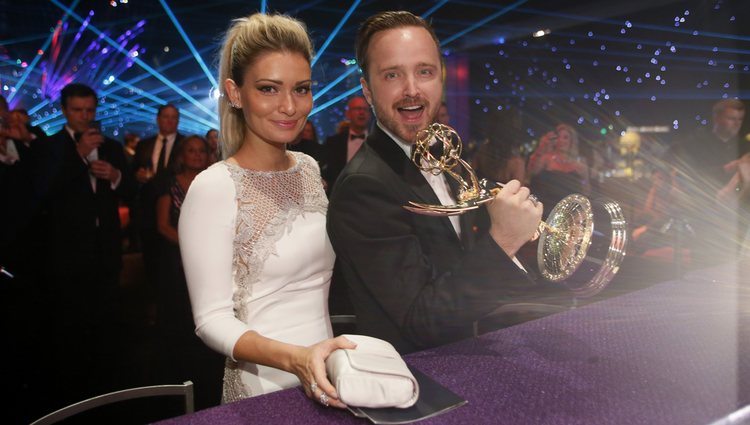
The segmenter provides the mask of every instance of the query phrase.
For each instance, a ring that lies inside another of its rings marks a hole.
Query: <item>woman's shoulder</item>
[[[234,189],[233,181],[230,175],[227,164],[223,161],[221,161],[213,164],[198,174],[190,185],[188,193],[194,196],[198,194],[202,196],[210,196],[213,194],[220,194],[225,193],[229,190],[230,195]]]
[[[313,170],[319,174],[319,166],[317,162],[314,158],[307,154],[297,151],[287,151],[294,159],[296,164],[302,169]]]
[[[211,165],[196,176],[195,181],[200,180],[213,181],[213,182],[231,178],[229,173],[228,164],[224,161],[219,161]]]

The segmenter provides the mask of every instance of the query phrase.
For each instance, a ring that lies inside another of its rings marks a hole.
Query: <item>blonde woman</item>
[[[225,403],[302,384],[306,395],[325,405],[344,407],[326,376],[324,361],[337,348],[353,348],[354,344],[342,337],[333,339],[326,301],[335,257],[325,229],[327,201],[321,182],[317,162],[307,155],[286,150],[286,145],[300,133],[312,108],[311,75],[312,45],[303,23],[286,16],[256,14],[234,21],[225,37],[221,54],[219,74],[223,96],[219,105],[222,160],[196,177],[183,204],[179,224],[179,238],[197,334],[206,344],[227,356],[222,399]]]
[[[532,191],[549,209],[545,211],[545,216],[561,199],[570,194],[577,193],[588,195],[590,191],[589,167],[584,157],[580,155],[578,146],[579,142],[575,129],[566,124],[558,124],[555,130],[544,135],[540,140],[539,146],[529,159],[527,170],[530,177],[530,187]]]

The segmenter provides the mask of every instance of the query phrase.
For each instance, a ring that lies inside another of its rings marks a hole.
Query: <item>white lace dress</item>
[[[288,170],[277,172],[261,172],[249,170],[224,162],[216,163],[196,177],[190,187],[182,207],[179,223],[179,239],[197,334],[206,344],[228,357],[222,399],[224,403],[299,385],[296,376],[273,368],[235,360],[231,356],[239,336],[250,329],[266,337],[288,343],[307,346],[332,336],[327,304],[334,254],[325,227],[327,203],[317,163],[309,156],[295,152],[288,152],[296,163]]]

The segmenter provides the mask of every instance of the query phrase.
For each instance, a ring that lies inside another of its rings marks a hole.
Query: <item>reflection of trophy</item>
[[[537,256],[540,271],[544,278],[550,281],[563,284],[579,296],[589,296],[598,293],[615,275],[624,256],[627,242],[626,225],[621,209],[616,202],[609,200],[599,200],[592,204],[585,196],[573,194],[566,197],[552,209],[546,222],[541,222],[538,229],[539,241]],[[412,161],[422,170],[437,175],[445,172],[459,184],[458,202],[453,205],[434,205],[412,202],[403,208],[416,213],[434,216],[449,216],[462,214],[492,200],[502,187],[503,183],[491,183],[486,180],[478,180],[475,171],[460,157],[462,146],[461,139],[453,129],[444,125],[435,123],[418,133],[412,155]],[[468,175],[469,181],[463,178],[457,168],[459,164]],[[433,153],[431,144],[438,148],[443,147],[439,156]],[[536,203],[533,195],[529,198]]]

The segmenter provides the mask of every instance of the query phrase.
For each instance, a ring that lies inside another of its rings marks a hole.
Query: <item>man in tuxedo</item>
[[[341,171],[363,144],[368,134],[368,130],[371,119],[371,112],[366,100],[360,96],[350,98],[347,104],[346,117],[348,121],[349,125],[348,131],[340,132],[326,139],[326,159],[323,172],[323,177],[326,182],[328,193],[331,193],[333,187]]]
[[[179,118],[179,109],[170,103],[162,106],[158,110],[156,119],[158,130],[158,134],[145,138],[138,143],[132,166],[138,186],[135,202],[132,207],[131,218],[135,228],[134,236],[138,236],[134,246],[139,247],[142,253],[146,277],[151,288],[155,288],[158,271],[158,245],[159,237],[156,224],[156,205],[159,185],[171,172],[170,168],[177,150],[175,146],[184,137],[178,132]]]
[[[32,152],[32,146],[43,139],[34,137],[25,124],[9,111],[7,101],[0,94],[0,192],[4,198],[0,211],[0,222],[3,226],[0,236],[0,265],[4,272],[0,274],[0,324],[0,330],[6,342],[6,360],[0,370],[10,398],[5,402],[12,407],[6,420],[15,423],[27,423],[39,416],[36,409],[40,399],[41,389],[47,388],[47,376],[39,369],[17,368],[18,362],[24,362],[49,346],[39,337],[49,330],[46,305],[42,302],[45,294],[40,289],[40,264],[44,264],[39,255],[39,247],[45,243],[40,238],[46,234],[38,232],[29,224],[38,204],[34,186],[34,175],[35,156]]]
[[[667,200],[664,207],[665,219],[685,220],[690,230],[684,235],[691,250],[693,266],[703,267],[734,259],[748,224],[748,204],[750,200],[750,185],[746,184],[750,176],[750,154],[743,155],[743,142],[739,134],[746,112],[744,103],[737,99],[722,99],[712,106],[712,126],[700,128],[692,132],[683,140],[671,147],[665,154],[665,160],[671,166],[668,177],[671,182],[670,191],[663,198]],[[656,193],[664,188],[655,187],[651,190]]]
[[[103,136],[95,122],[97,97],[93,89],[83,84],[72,83],[64,87],[61,93],[62,111],[66,119],[65,127],[41,144],[40,165],[44,202],[37,225],[46,227],[46,239],[39,244],[43,253],[39,263],[45,267],[47,304],[38,308],[40,314],[49,313],[49,357],[56,360],[50,364],[48,383],[53,383],[57,393],[52,393],[52,402],[59,406],[113,389],[110,375],[118,369],[114,361],[118,331],[115,311],[121,263],[121,243],[119,205],[131,189],[122,147],[118,142]]]
[[[38,241],[31,239],[27,232],[29,222],[39,201],[34,185],[34,167],[37,163],[36,143],[44,143],[45,136],[33,133],[17,111],[8,111],[8,104],[4,97],[0,96],[0,191],[6,201],[4,207],[0,209],[0,222],[7,224],[4,231],[0,232],[0,266],[9,267],[17,273],[16,282],[23,282],[29,265],[31,269],[38,269],[37,265],[29,258],[29,254],[35,252]]]
[[[158,108],[156,120],[159,133],[141,140],[137,146],[134,162],[134,169],[136,180],[140,183],[144,183],[152,178],[159,172],[169,168],[176,151],[173,146],[184,137],[178,133],[179,118],[180,117],[178,108],[172,104],[165,104]]]
[[[357,315],[357,332],[388,340],[403,354],[472,336],[475,322],[505,303],[517,300],[535,286],[514,256],[519,248],[531,239],[541,219],[542,206],[529,197],[529,190],[513,180],[488,204],[491,226],[489,233],[474,235],[466,216],[434,217],[414,214],[402,208],[411,200],[431,204],[455,204],[452,179],[420,171],[410,160],[411,148],[417,132],[435,121],[443,90],[441,57],[436,36],[428,23],[409,12],[385,12],[370,17],[360,28],[357,38],[357,59],[362,71],[361,83],[364,95],[374,110],[377,125],[362,147],[341,173],[331,196],[328,212],[328,231]]]

